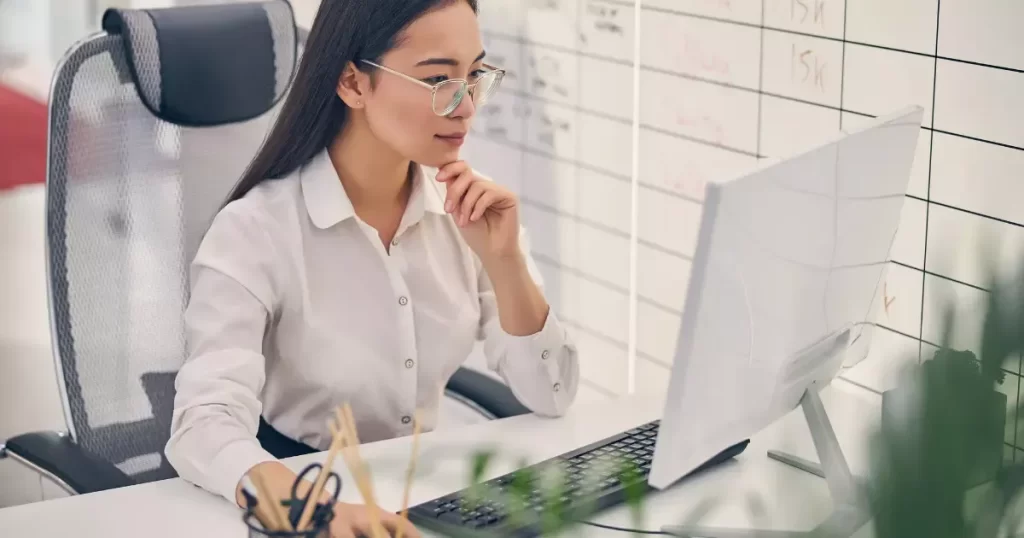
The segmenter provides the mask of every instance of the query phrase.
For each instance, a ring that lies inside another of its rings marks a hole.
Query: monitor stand
[[[813,386],[804,393],[801,404],[821,465],[779,451],[768,451],[768,457],[807,472],[823,477],[826,481],[834,506],[831,516],[814,529],[803,531],[719,528],[692,526],[665,526],[661,530],[668,535],[689,538],[803,538],[814,537],[843,538],[850,537],[871,520],[871,514],[863,487],[849,469],[818,393],[817,387]]]

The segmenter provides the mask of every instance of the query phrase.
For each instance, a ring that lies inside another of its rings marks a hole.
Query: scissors
[[[300,472],[293,483],[288,504],[288,516],[293,528],[297,525],[312,492],[312,486],[323,469],[323,464],[316,462],[310,464]],[[330,500],[325,503],[316,503],[311,521],[318,522],[331,513],[334,506],[337,502],[342,486],[341,476],[330,470],[324,483],[324,490],[328,489],[330,480],[334,480],[334,488]],[[307,479],[311,485],[305,496],[299,497],[298,492],[298,485]]]

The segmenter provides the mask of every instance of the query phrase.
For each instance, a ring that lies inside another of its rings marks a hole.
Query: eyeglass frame
[[[471,83],[467,80],[462,78],[451,78],[432,85],[416,78],[388,67],[381,65],[369,60],[363,59],[359,61],[393,74],[431,90],[431,109],[436,115],[444,117],[452,113],[462,101],[461,100],[450,110],[446,113],[440,114],[434,109],[434,105],[438,88],[442,85],[454,82],[460,82],[466,87],[466,93],[470,94],[471,98],[479,81]],[[502,81],[506,73],[506,70],[483,62],[482,66],[488,70],[488,73],[496,73],[498,85]]]

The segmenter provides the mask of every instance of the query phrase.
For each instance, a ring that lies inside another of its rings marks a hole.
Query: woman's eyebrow
[[[459,61],[452,58],[428,58],[417,63],[415,67],[430,65],[438,65],[459,66]],[[486,55],[486,51],[482,51],[472,63],[475,63],[483,59]]]

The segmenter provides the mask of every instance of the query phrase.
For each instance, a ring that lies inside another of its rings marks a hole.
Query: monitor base
[[[717,528],[693,526],[665,526],[660,530],[668,535],[685,538],[848,538],[853,535],[871,520],[871,513],[861,483],[850,471],[818,393],[818,388],[812,385],[803,395],[801,404],[821,465],[796,456],[777,451],[767,452],[770,458],[825,479],[835,507],[831,515],[816,528],[804,531],[755,529]]]

